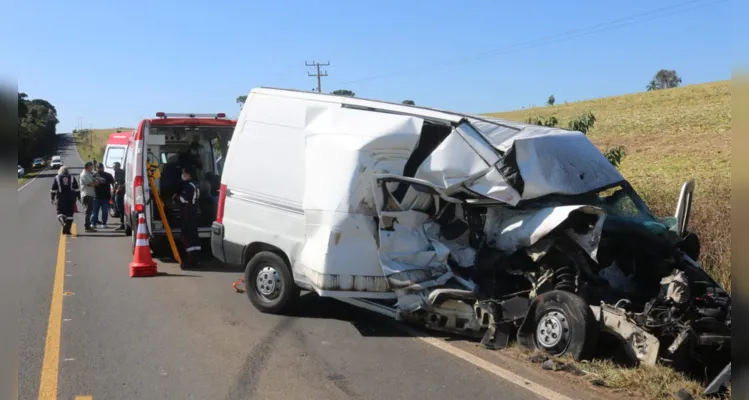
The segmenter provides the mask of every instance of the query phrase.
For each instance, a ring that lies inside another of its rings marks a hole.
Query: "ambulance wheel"
[[[124,220],[125,222],[125,228],[124,233],[126,236],[130,236],[133,234],[133,230],[132,225],[129,221],[129,218],[126,217]]]
[[[274,252],[259,252],[247,263],[245,273],[245,284],[247,296],[255,308],[264,313],[279,314],[289,310],[299,298],[300,290],[294,283],[290,268],[283,258]]]

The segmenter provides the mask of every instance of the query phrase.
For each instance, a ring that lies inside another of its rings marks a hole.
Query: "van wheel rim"
[[[259,272],[256,279],[256,288],[260,295],[267,300],[274,300],[280,293],[282,285],[279,273],[272,266],[264,266]]]
[[[540,346],[547,350],[565,349],[569,341],[570,329],[568,320],[564,314],[558,311],[551,311],[540,317],[536,330],[536,340]]]

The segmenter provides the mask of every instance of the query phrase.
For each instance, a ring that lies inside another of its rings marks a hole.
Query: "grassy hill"
[[[691,228],[700,233],[702,244],[701,264],[728,289],[731,289],[731,168],[731,148],[730,144],[731,124],[731,101],[730,80],[711,83],[542,107],[490,114],[502,118],[524,122],[530,117],[555,115],[559,120],[559,126],[566,126],[569,120],[590,110],[597,119],[595,126],[589,133],[589,137],[601,150],[620,145],[625,147],[626,155],[620,167],[623,174],[633,185],[658,215],[673,215],[682,182],[694,177],[696,182]]]
[[[106,144],[111,133],[117,132],[118,129],[123,132],[128,132],[133,130],[133,128],[110,128],[106,129],[94,129],[89,132],[77,133],[74,134],[77,149],[81,157],[84,161],[90,161],[94,159],[101,162],[103,159],[103,154],[106,147]]]

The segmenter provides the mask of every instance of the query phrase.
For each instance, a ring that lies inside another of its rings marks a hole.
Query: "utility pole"
[[[310,63],[305,62],[306,67],[307,66],[312,66],[316,67],[316,73],[308,73],[308,76],[315,76],[317,79],[317,92],[321,94],[321,77],[325,77],[328,76],[327,72],[325,71],[321,72],[320,66],[328,66],[331,64],[328,62],[324,64],[314,62]]]

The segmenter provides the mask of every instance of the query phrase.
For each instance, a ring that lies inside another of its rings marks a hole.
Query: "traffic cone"
[[[136,236],[136,243],[133,261],[129,264],[130,270],[130,277],[145,277],[156,276],[158,273],[157,268],[157,264],[152,258],[150,248],[148,242],[148,236],[146,228],[146,224],[144,214],[139,214],[138,226]]]

